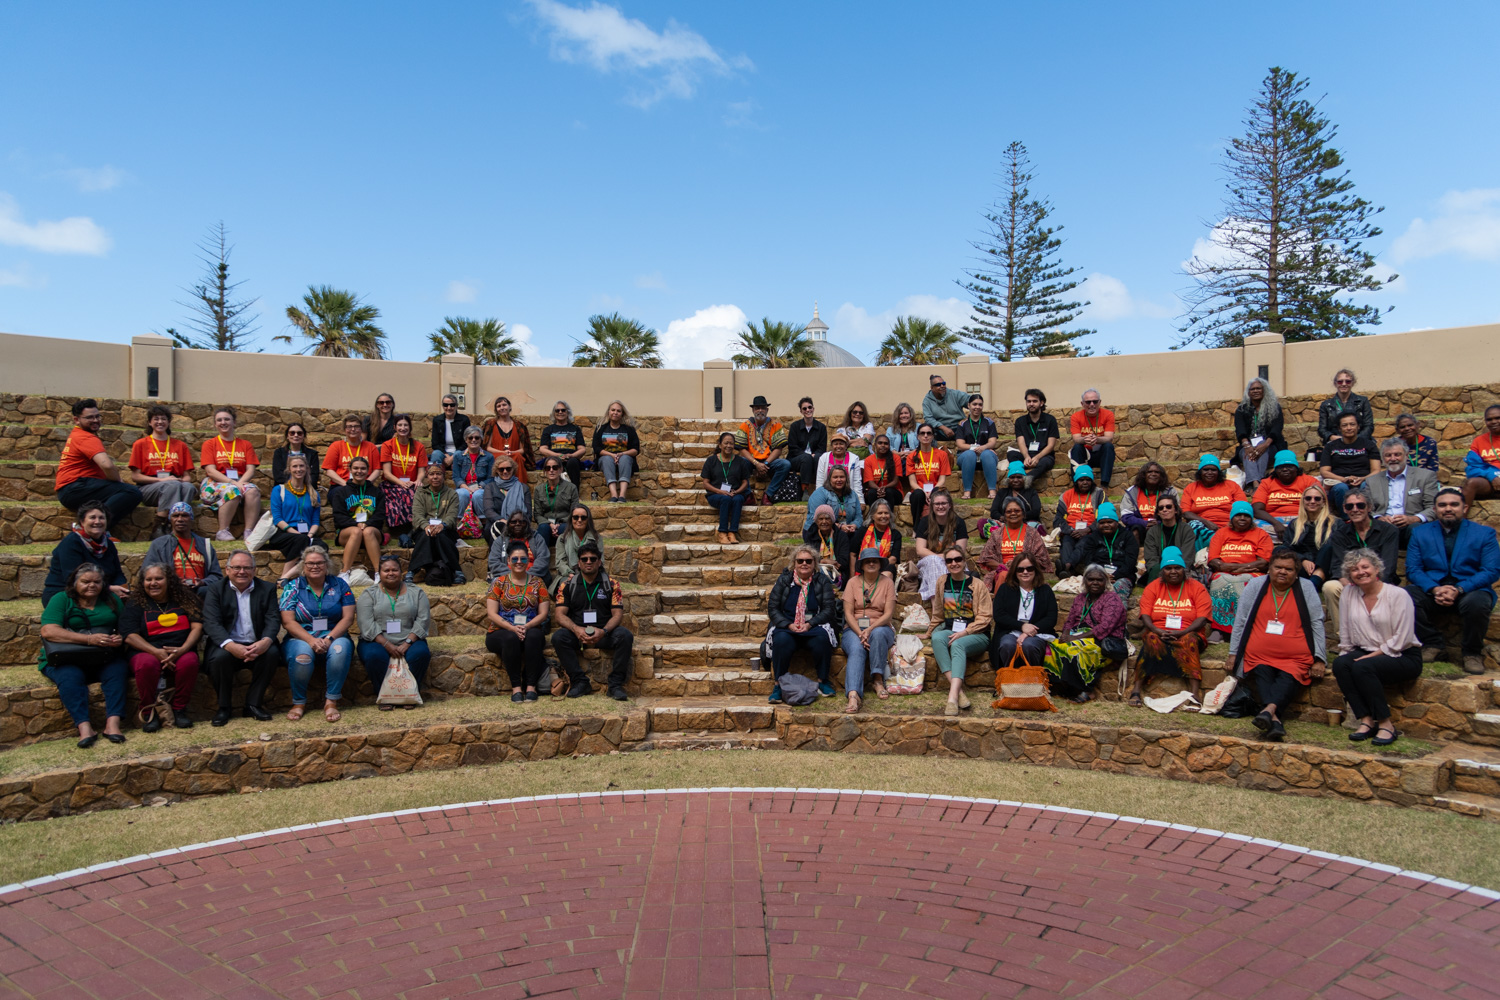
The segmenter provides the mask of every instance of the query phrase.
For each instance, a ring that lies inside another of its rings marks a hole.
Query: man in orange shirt
[[[1477,499],[1485,499],[1500,496],[1500,404],[1492,404],[1484,410],[1486,433],[1476,436],[1465,458],[1465,480],[1463,491],[1465,503],[1470,505]]]
[[[333,442],[329,447],[322,463],[322,470],[336,487],[347,485],[349,478],[349,465],[354,457],[363,457],[368,461],[371,472],[368,483],[377,486],[381,478],[379,454],[375,446],[364,440],[364,432],[360,417],[352,415],[345,418],[344,427],[346,438]]]
[[[111,527],[141,504],[143,497],[141,489],[121,481],[121,473],[108,454],[97,434],[101,426],[101,419],[96,399],[89,398],[76,401],[71,408],[75,426],[69,435],[58,464],[55,485],[56,498],[67,509],[74,511],[86,501],[97,501],[104,506]]]
[[[1087,465],[1099,469],[1099,485],[1107,490],[1111,481],[1115,457],[1116,420],[1111,410],[1103,408],[1099,391],[1092,388],[1085,391],[1081,396],[1082,409],[1074,413],[1070,420],[1070,430],[1073,443],[1069,456],[1075,467]]]
[[[1290,543],[1286,526],[1298,515],[1302,495],[1309,486],[1319,484],[1315,477],[1303,473],[1294,452],[1287,448],[1275,453],[1272,473],[1261,480],[1253,499],[1253,511],[1256,518],[1273,526],[1279,539]]]

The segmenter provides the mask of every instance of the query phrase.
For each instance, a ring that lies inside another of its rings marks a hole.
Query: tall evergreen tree
[[[1002,195],[985,215],[987,227],[983,238],[971,244],[982,255],[959,283],[969,294],[974,306],[970,324],[959,331],[964,342],[1003,361],[1030,355],[1089,354],[1075,342],[1095,332],[1091,329],[1064,329],[1078,318],[1087,302],[1069,301],[1069,295],[1081,282],[1070,277],[1080,269],[1060,264],[1061,227],[1046,224],[1052,208],[1048,200],[1032,198],[1028,187],[1032,179],[1026,146],[1017,140],[1006,148]]]
[[[206,269],[206,275],[188,290],[193,300],[184,304],[194,313],[185,323],[192,334],[183,334],[170,327],[167,332],[181,347],[210,350],[243,351],[248,349],[257,316],[249,311],[256,300],[233,301],[233,292],[243,283],[230,281],[228,262],[233,248],[227,243],[227,231],[222,221],[210,230],[198,247],[200,258]]]
[[[1347,295],[1378,290],[1397,276],[1380,279],[1371,272],[1376,260],[1362,245],[1382,232],[1368,220],[1383,210],[1354,195],[1342,155],[1332,144],[1338,130],[1303,94],[1309,83],[1289,70],[1272,67],[1244,120],[1245,136],[1231,139],[1225,158],[1226,188],[1224,218],[1211,235],[1214,252],[1190,260],[1184,269],[1198,284],[1188,296],[1180,347],[1197,342],[1213,347],[1241,345],[1245,336],[1261,332],[1281,333],[1289,342],[1361,336],[1360,325],[1379,325],[1382,311],[1378,305],[1356,304]]]

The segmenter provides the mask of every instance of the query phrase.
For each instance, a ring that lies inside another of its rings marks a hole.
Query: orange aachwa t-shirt
[[[1241,533],[1229,528],[1222,528],[1215,533],[1210,543],[1208,556],[1209,560],[1220,559],[1229,564],[1245,564],[1270,558],[1274,547],[1270,535],[1258,526],[1253,526],[1249,531]]]
[[[1206,618],[1210,615],[1212,604],[1207,588],[1201,583],[1191,578],[1186,579],[1182,585],[1175,587],[1169,586],[1159,577],[1144,588],[1140,603],[1140,613],[1149,618],[1156,627],[1165,628],[1168,615],[1180,615],[1184,626],[1199,618]]]
[[[1301,474],[1290,484],[1284,484],[1273,476],[1267,476],[1261,480],[1254,497],[1254,502],[1265,506],[1267,512],[1274,517],[1283,518],[1293,518],[1298,514],[1301,498],[1307,488],[1318,484],[1318,479],[1306,474]]]
[[[1196,514],[1221,529],[1229,524],[1231,506],[1234,502],[1247,500],[1240,486],[1230,481],[1222,481],[1210,489],[1195,480],[1182,491],[1181,500],[1182,511]]]
[[[1067,526],[1071,528],[1080,523],[1092,525],[1096,519],[1097,513],[1094,503],[1094,495],[1093,491],[1081,495],[1071,487],[1062,493],[1060,500],[1065,509]]]
[[[98,436],[75,426],[68,436],[57,467],[55,489],[60,489],[75,481],[86,478],[106,478],[93,457],[107,450]]]

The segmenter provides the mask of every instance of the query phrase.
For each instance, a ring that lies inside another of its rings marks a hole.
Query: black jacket
[[[284,445],[275,449],[273,454],[272,473],[273,485],[282,485],[288,480],[289,473],[287,468],[290,449]],[[309,475],[308,482],[314,484],[319,483],[320,469],[320,460],[319,453],[310,447],[304,446],[302,452],[309,465]]]
[[[1083,540],[1078,561],[1079,566],[1095,563],[1105,566],[1113,566],[1115,570],[1113,580],[1118,581],[1125,580],[1134,585],[1137,577],[1137,569],[1140,544],[1134,531],[1123,526],[1117,529],[1113,538],[1113,554],[1105,543],[1104,536],[1097,530],[1091,531]]]
[[[1341,579],[1343,560],[1347,553],[1363,547],[1373,549],[1385,565],[1384,582],[1393,584],[1397,582],[1397,559],[1400,552],[1399,543],[1400,529],[1384,521],[1372,520],[1368,531],[1361,542],[1349,522],[1341,520],[1335,524],[1316,561],[1323,570],[1326,579]]]
[[[238,598],[232,593],[233,585],[226,577],[209,585],[204,596],[204,629],[212,648],[217,648],[229,639],[238,615]],[[258,579],[254,582],[250,597],[250,613],[256,640],[268,638],[276,642],[281,626],[277,589],[274,582]]]
[[[1018,617],[1021,589],[1007,584],[999,587],[992,598],[992,611],[994,623],[994,636],[998,637],[1020,629],[1022,624]],[[1036,603],[1030,622],[1043,634],[1056,634],[1058,622],[1058,606],[1054,593],[1047,584],[1038,584],[1034,589]]]
[[[1351,393],[1348,403],[1341,405],[1336,395],[1324,400],[1319,406],[1318,429],[1321,442],[1325,442],[1340,436],[1338,422],[1343,413],[1353,413],[1359,418],[1359,434],[1373,438],[1374,426],[1372,409],[1366,397]]]
[[[828,624],[833,626],[836,634],[842,623],[842,602],[836,593],[832,582],[826,574],[820,571],[814,574],[811,586],[819,608],[807,619],[810,625]],[[793,620],[782,607],[792,586],[793,569],[784,569],[771,590],[768,600],[768,617],[773,627],[788,628]]]
[[[800,418],[787,427],[787,458],[792,459],[806,453],[816,457],[828,450],[828,432],[826,427],[821,421],[815,420],[810,431]]]
[[[432,418],[431,430],[430,453],[446,453],[445,417],[440,413]],[[471,420],[466,414],[458,413],[453,419],[453,435],[455,447],[460,451],[464,450],[465,446],[463,435],[465,430],[470,426]]]
[[[1286,448],[1284,433],[1284,416],[1278,406],[1278,410],[1267,426],[1261,428],[1259,433],[1271,441],[1268,457],[1274,460],[1275,453]],[[1243,442],[1255,436],[1252,421],[1253,411],[1245,407],[1243,403],[1234,412],[1234,427],[1237,442]]]
[[[853,545],[858,544],[858,540],[863,537],[863,531],[852,533],[843,531],[836,525],[832,528],[830,539],[834,563],[842,577],[846,579],[850,576],[850,554]],[[816,522],[805,528],[802,535],[804,542],[821,551],[822,540]]]

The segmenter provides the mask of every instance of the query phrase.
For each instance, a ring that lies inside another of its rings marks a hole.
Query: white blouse
[[[1400,587],[1385,583],[1377,595],[1375,607],[1372,612],[1365,604],[1363,590],[1352,584],[1344,585],[1340,598],[1339,652],[1344,654],[1359,648],[1395,657],[1405,650],[1420,645],[1414,631],[1414,607],[1410,595]]]

